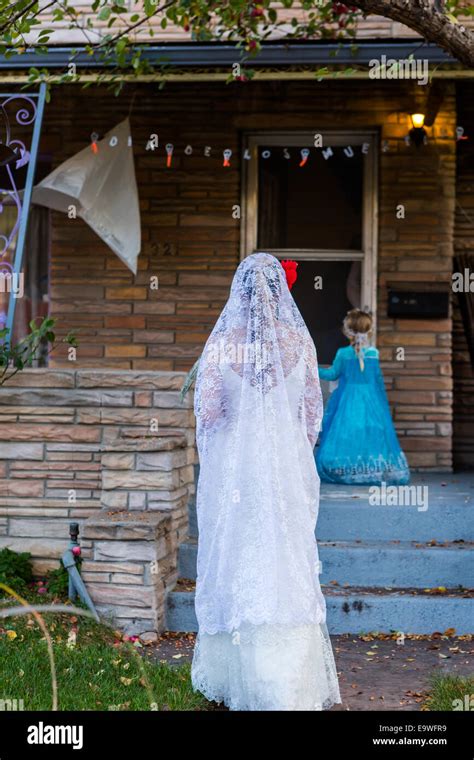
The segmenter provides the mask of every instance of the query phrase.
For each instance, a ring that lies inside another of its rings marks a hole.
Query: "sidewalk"
[[[435,672],[467,676],[472,675],[474,668],[474,637],[443,636],[436,634],[429,636],[406,637],[403,646],[392,639],[368,636],[340,635],[331,637],[339,679],[343,704],[336,706],[332,710],[375,711],[385,710],[418,711],[426,696],[429,678]],[[195,634],[174,634],[166,633],[157,643],[146,647],[145,656],[153,660],[178,665],[191,661],[194,647]]]

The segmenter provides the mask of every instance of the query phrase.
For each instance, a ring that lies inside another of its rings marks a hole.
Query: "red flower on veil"
[[[290,290],[296,281],[297,277],[297,273],[296,270],[298,266],[298,262],[291,260],[282,260],[281,264],[285,271],[286,278],[289,290]]]

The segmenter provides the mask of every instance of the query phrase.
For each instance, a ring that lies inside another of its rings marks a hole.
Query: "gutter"
[[[285,66],[351,64],[364,64],[375,58],[379,60],[382,55],[397,59],[405,59],[412,55],[417,59],[427,60],[432,64],[459,64],[454,58],[432,43],[425,43],[419,37],[408,40],[378,40],[342,43],[338,42],[265,42],[259,56],[246,58],[246,64],[252,68],[267,66]],[[237,62],[241,62],[241,51],[233,44],[216,42],[212,43],[190,42],[186,43],[166,43],[159,45],[142,45],[142,57],[154,65],[160,63],[181,68],[198,67],[230,67]],[[37,54],[31,49],[20,55],[15,55],[0,63],[0,69],[19,70],[34,66],[38,68],[45,67],[49,69],[65,68],[72,59],[79,68],[88,69],[92,68],[105,69],[114,67],[113,62],[101,61],[90,56],[78,46],[59,47],[51,46],[46,54]],[[358,49],[353,49],[354,43]]]
[[[322,75],[322,79],[336,78],[359,80],[369,79],[369,68],[345,73],[344,68],[369,65],[370,61],[386,59],[405,60],[411,56],[416,60],[428,61],[431,79],[474,79],[474,71],[463,67],[458,61],[434,44],[425,42],[419,38],[406,40],[376,40],[341,43],[323,41],[265,42],[259,56],[241,59],[241,51],[234,44],[215,42],[164,43],[160,45],[142,45],[142,57],[152,64],[163,68],[151,74],[118,74],[123,81],[144,82],[174,81],[179,82],[227,82],[234,64],[238,63],[255,71],[253,80],[261,81],[282,80],[315,80],[315,70],[326,66],[331,71]],[[39,55],[32,50],[0,62],[0,81],[7,83],[28,83],[28,69],[33,66],[40,69],[45,68],[52,75],[65,71],[69,63],[74,62],[80,75],[80,83],[95,82],[100,70],[102,80],[106,82],[117,76],[117,72],[108,74],[106,69],[114,69],[114,63],[91,57],[77,46],[50,47],[48,53]]]

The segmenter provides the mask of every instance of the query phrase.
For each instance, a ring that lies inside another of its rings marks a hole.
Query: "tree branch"
[[[119,33],[114,36],[110,39],[95,45],[94,46],[96,49],[113,44],[124,36],[129,34],[132,31],[147,22],[151,18],[165,10],[175,4],[177,0],[170,0],[159,7],[151,14],[147,16],[142,17],[139,21],[127,27]]]
[[[15,15],[0,26],[0,32],[2,32],[9,27],[14,25],[16,21],[26,14],[36,5],[38,0],[34,0],[26,6]],[[14,6],[9,10],[12,10],[16,7]]]
[[[444,13],[437,10],[440,6],[431,0],[356,0],[352,3],[366,14],[376,14],[404,24],[421,35],[426,40],[436,44],[444,50],[454,56],[463,64],[469,68],[474,68],[474,34],[460,23],[453,23]]]

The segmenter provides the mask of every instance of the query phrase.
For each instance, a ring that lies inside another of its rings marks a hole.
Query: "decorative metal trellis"
[[[4,201],[15,208],[15,217],[10,229],[0,235],[0,274],[14,276],[21,274],[27,227],[44,109],[46,92],[46,85],[43,81],[40,86],[38,93],[29,94],[9,93],[0,93],[0,165],[5,168],[9,186],[0,187],[0,215],[4,212]],[[21,126],[33,126],[30,149],[13,134],[13,127],[15,123]],[[10,291],[6,326],[9,330],[8,336],[11,340],[15,313],[16,299]],[[18,189],[15,171],[27,165],[26,183],[23,190]],[[12,106],[17,109],[11,116]],[[11,255],[12,263],[6,260]],[[15,240],[16,244],[13,256]]]

